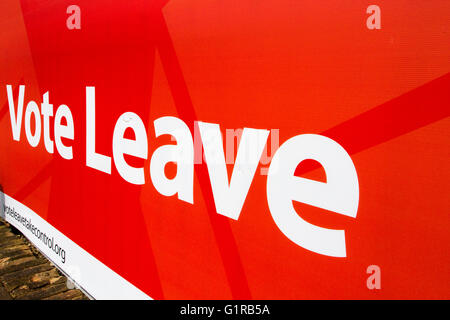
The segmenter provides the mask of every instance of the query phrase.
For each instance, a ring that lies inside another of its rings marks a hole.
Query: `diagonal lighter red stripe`
[[[430,124],[450,116],[450,72],[442,76],[404,94],[365,112],[334,127],[325,131],[321,134],[334,140],[340,144],[350,154],[354,154]],[[311,163],[299,166],[294,174],[300,175],[317,168],[317,163]]]
[[[212,192],[206,165],[207,164],[195,165],[195,171],[201,187],[212,229],[214,233],[217,244],[232,295],[233,299],[251,299],[251,295],[245,273],[234,236],[231,229],[230,223],[226,217],[221,216],[216,213]],[[190,97],[172,41],[163,16],[159,14],[158,19],[158,33],[160,36],[158,46],[162,63],[172,94],[177,111],[179,115],[188,125],[192,133],[194,132],[194,123],[197,119],[196,113]]]

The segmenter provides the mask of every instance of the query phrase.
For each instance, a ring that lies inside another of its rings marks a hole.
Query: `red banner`
[[[0,5],[0,183],[4,197],[4,218],[18,228],[70,277],[94,298],[216,299],[349,299],[450,298],[450,272],[449,166],[450,64],[450,1],[379,1],[371,5],[363,1],[220,1],[216,0],[124,1],[71,1],[3,0]]]

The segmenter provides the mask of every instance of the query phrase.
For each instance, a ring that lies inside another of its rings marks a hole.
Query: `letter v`
[[[12,131],[13,136],[13,140],[20,141],[21,127],[23,110],[24,98],[24,94],[25,86],[20,84],[19,89],[19,94],[17,108],[17,116],[15,112],[13,93],[11,85],[7,85],[7,94],[9,106],[10,115]]]
[[[268,130],[244,128],[238,148],[236,159],[229,184],[225,159],[221,132],[218,124],[198,122],[200,134],[202,141],[214,199],[217,213],[236,220],[238,219],[264,148],[269,134]]]

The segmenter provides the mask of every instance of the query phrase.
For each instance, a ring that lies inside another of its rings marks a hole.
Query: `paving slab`
[[[22,235],[10,225],[0,218],[0,300],[88,300],[88,297],[81,291],[77,289],[69,288],[67,278],[49,261]]]

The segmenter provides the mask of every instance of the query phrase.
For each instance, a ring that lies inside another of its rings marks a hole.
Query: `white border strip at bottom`
[[[27,238],[47,257],[59,268],[74,282],[91,296],[95,299],[112,299],[117,300],[140,299],[151,299],[150,297],[127,281],[79,246],[55,228],[29,208],[6,194],[0,191],[0,198],[4,198],[4,204],[0,211],[5,209],[2,215],[4,219],[16,228]],[[64,255],[60,252],[64,249]]]

